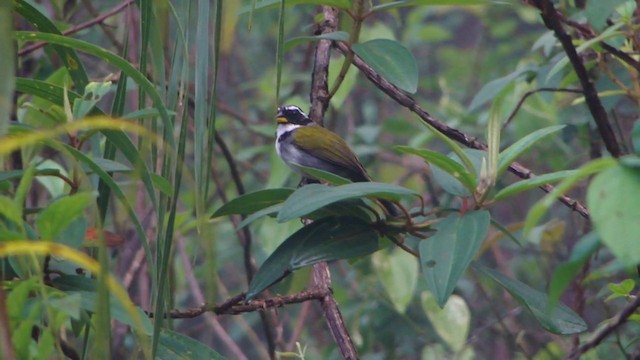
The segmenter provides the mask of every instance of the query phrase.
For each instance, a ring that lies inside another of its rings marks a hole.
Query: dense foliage
[[[338,358],[611,358],[640,357],[640,299],[637,288],[640,260],[640,82],[640,9],[634,0],[437,0],[391,1],[333,0],[284,1],[12,0],[0,2],[0,54],[0,80],[0,346],[2,358]],[[284,103],[309,109],[312,119],[346,138],[375,181],[361,184],[315,170],[324,183],[297,186],[300,179],[278,159],[274,150],[275,108]],[[380,198],[398,204],[401,214],[391,215],[379,205]]]

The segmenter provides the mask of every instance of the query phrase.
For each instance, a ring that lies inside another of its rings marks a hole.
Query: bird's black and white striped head
[[[276,116],[276,122],[280,125],[284,125],[289,124],[293,125],[304,126],[309,125],[312,121],[300,108],[294,105],[289,105],[285,106],[282,106],[278,108]]]

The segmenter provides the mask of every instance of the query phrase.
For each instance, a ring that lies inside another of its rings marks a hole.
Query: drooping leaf
[[[451,214],[432,226],[437,232],[428,239],[421,241],[419,246],[420,262],[422,272],[426,279],[428,288],[436,298],[438,305],[442,308],[454,290],[459,279],[464,273],[479,249],[486,235],[490,221],[490,216],[487,211],[481,210],[466,213],[462,215],[455,213]]]
[[[466,343],[471,321],[471,316],[469,308],[463,298],[457,295],[453,295],[449,298],[444,307],[439,307],[436,299],[430,292],[423,292],[421,295],[421,301],[422,307],[438,335],[442,338],[453,351],[458,352],[463,348]]]
[[[640,193],[640,169],[627,167],[620,164],[602,172],[595,177],[589,186],[587,194],[587,205],[590,210],[595,230],[600,236],[602,241],[621,262],[628,266],[634,266],[640,263],[640,221],[637,220],[640,213],[640,202],[635,199],[635,195]]]
[[[246,215],[251,214],[284,201],[294,192],[294,189],[286,188],[281,188],[277,189],[271,189],[261,190],[243,195],[233,199],[215,211],[211,216],[211,218],[234,214],[241,215]]]
[[[581,333],[587,330],[587,326],[584,320],[578,316],[575,312],[560,302],[552,311],[548,311],[547,306],[549,301],[547,295],[539,291],[532,288],[525,284],[486,267],[480,265],[474,264],[474,269],[489,277],[495,281],[512,295],[514,299],[524,307],[544,328],[552,333],[566,335]]]
[[[564,128],[566,125],[556,125],[537,130],[525,136],[504,150],[499,154],[498,165],[498,176],[502,175],[516,158],[526,151],[538,141],[543,138]]]
[[[469,192],[473,192],[476,185],[476,179],[475,175],[468,172],[461,164],[450,157],[440,153],[426,149],[418,149],[406,146],[396,146],[395,149],[401,152],[416,155],[422,157],[423,159],[431,164],[436,166],[459,181]]]
[[[362,43],[352,44],[353,51],[359,56],[380,75],[399,88],[410,93],[415,93],[418,85],[418,71],[415,59],[409,50],[397,41],[386,39],[376,39]]]
[[[364,182],[360,183],[352,183],[334,187],[318,184],[311,184],[303,187],[295,191],[285,202],[278,215],[278,221],[283,222],[300,217],[305,216],[321,208],[333,203],[354,198],[372,197],[389,200],[397,200],[402,196],[417,196],[414,191],[397,185],[372,182]]]
[[[300,229],[284,241],[265,261],[255,275],[250,284],[245,299],[250,300],[261,292],[293,271],[302,267],[325,261],[329,261],[367,255],[378,250],[379,235],[369,224],[358,218],[350,217],[331,217],[322,219]]]
[[[481,169],[483,158],[486,158],[487,152],[475,149],[464,149],[462,152],[471,165],[463,167],[469,175],[473,174],[473,186],[471,191],[453,176],[439,167],[431,167],[434,182],[448,193],[457,196],[463,196],[467,197],[472,195],[477,183],[477,178],[479,174],[476,169]],[[462,163],[457,153],[450,153],[447,157],[460,164]],[[469,167],[471,167],[473,173],[470,172]]]

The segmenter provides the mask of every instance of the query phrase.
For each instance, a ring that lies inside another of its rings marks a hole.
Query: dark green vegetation
[[[2,358],[267,358],[271,357],[399,359],[482,358],[628,358],[640,355],[638,273],[640,259],[640,163],[639,10],[634,0],[558,0],[274,1],[36,1],[0,1],[0,55],[0,85],[0,349]],[[276,106],[294,103],[349,142],[375,182],[358,184],[317,170],[313,175],[333,185],[312,184],[296,189],[299,179],[278,159],[273,146]],[[387,217],[376,198],[396,202],[403,209],[401,216]]]

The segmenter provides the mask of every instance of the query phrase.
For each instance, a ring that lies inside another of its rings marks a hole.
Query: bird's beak
[[[279,124],[284,124],[288,122],[288,120],[284,116],[282,110],[283,109],[279,107],[276,116],[276,122]]]

